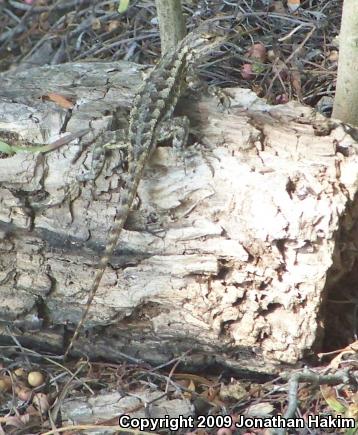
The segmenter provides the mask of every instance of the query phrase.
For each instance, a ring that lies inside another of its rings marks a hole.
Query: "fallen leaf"
[[[229,399],[234,399],[235,401],[239,401],[247,395],[247,392],[243,384],[236,380],[234,380],[229,384],[228,385],[222,384],[221,386],[220,393],[220,397],[222,400]]]
[[[261,43],[254,43],[247,52],[246,55],[249,58],[260,60],[261,62],[265,62],[267,58],[267,51],[265,46]]]
[[[47,412],[50,406],[49,404],[48,397],[45,393],[36,393],[33,398],[32,402],[35,407],[43,414]]]
[[[254,404],[245,409],[245,416],[257,416],[255,417],[269,416],[274,410],[275,409],[273,405],[267,402],[262,402],[260,403]]]
[[[302,98],[301,77],[300,72],[297,70],[292,70],[290,75],[291,81],[292,86],[296,93],[300,101]]]
[[[70,100],[63,96],[55,93],[48,93],[42,97],[43,99],[52,101],[54,102],[61,107],[65,109],[72,109],[74,106],[73,102],[70,101]]]
[[[241,68],[241,75],[243,79],[248,80],[252,80],[255,76],[255,74],[253,72],[253,68],[251,64],[247,63],[245,64],[243,64]]]
[[[336,389],[330,386],[325,385],[321,385],[320,388],[322,395],[329,407],[334,411],[340,414],[345,414],[347,408],[339,401],[338,401],[336,393]]]
[[[288,8],[290,11],[291,12],[295,12],[300,6],[300,0],[288,0],[287,3]]]
[[[6,426],[13,426],[17,428],[21,428],[30,421],[30,416],[27,414],[22,414],[24,415],[7,416],[2,418],[0,422],[4,422]]]

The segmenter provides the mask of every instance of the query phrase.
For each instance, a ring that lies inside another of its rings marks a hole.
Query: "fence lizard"
[[[71,350],[77,338],[85,320],[108,263],[115,249],[122,229],[128,216],[147,162],[156,146],[160,130],[165,130],[166,125],[171,131],[175,122],[183,135],[187,134],[187,118],[176,123],[173,113],[179,98],[187,86],[187,75],[193,64],[210,52],[224,40],[223,36],[211,31],[210,26],[204,22],[179,42],[173,51],[165,53],[146,79],[134,98],[134,103],[130,113],[128,139],[129,152],[128,163],[128,172],[126,182],[104,252],[100,259],[93,283],[89,291],[86,305],[81,317],[64,355],[65,359]],[[178,136],[173,139],[173,145],[178,145]]]

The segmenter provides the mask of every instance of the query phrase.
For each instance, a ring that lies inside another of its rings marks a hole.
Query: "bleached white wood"
[[[156,363],[161,363],[189,349],[197,350],[188,364],[201,364],[216,361],[241,370],[271,371],[280,363],[297,363],[320,339],[323,319],[320,309],[329,285],[351,269],[354,259],[342,261],[343,246],[337,238],[343,224],[349,233],[349,224],[341,218],[350,214],[358,183],[357,144],[340,124],[325,119],[308,108],[295,103],[272,107],[246,89],[229,89],[232,98],[230,109],[221,109],[214,98],[204,96],[199,101],[187,100],[177,110],[190,116],[199,144],[188,146],[183,160],[169,147],[159,147],[153,156],[138,190],[140,202],[132,212],[110,265],[107,269],[86,323],[89,335],[80,339],[76,349],[90,354],[115,359],[125,353]],[[121,192],[123,173],[120,151],[114,151],[94,185],[95,197],[88,182],[66,200],[66,194],[78,175],[88,171],[93,147],[85,148],[76,161],[82,143],[96,135],[96,130],[46,155],[20,154],[0,160],[1,240],[0,263],[0,317],[11,322],[45,316],[45,326],[58,325],[58,335],[63,335],[63,325],[74,326],[80,318],[102,246],[105,242]],[[46,79],[51,69],[51,92],[76,93],[78,103],[68,124],[71,133],[87,127],[107,129],[111,121],[108,110],[118,106],[126,109],[141,79],[140,70],[131,64],[122,64],[120,73],[111,64],[84,64],[38,70],[32,98],[50,91]],[[13,103],[3,98],[1,130],[6,123],[6,114]],[[35,108],[26,100],[42,125],[44,109],[37,102]],[[72,88],[76,70],[86,77],[85,84]],[[55,74],[66,77],[65,85],[53,84]],[[55,119],[62,119],[64,110],[54,106]],[[40,342],[41,333],[22,332]],[[24,117],[31,109],[21,109]],[[18,88],[18,99],[25,98]],[[8,122],[14,126],[14,115]]]

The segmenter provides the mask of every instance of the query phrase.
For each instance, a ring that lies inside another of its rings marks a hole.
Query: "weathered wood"
[[[357,144],[340,124],[325,119],[310,109],[294,103],[281,106],[269,106],[248,90],[231,88],[231,107],[226,110],[220,109],[215,98],[188,99],[177,110],[190,116],[197,140],[206,145],[187,147],[184,161],[169,147],[158,147],[139,187],[140,206],[132,212],[114,257],[108,267],[86,323],[88,331],[77,344],[76,352],[86,352],[92,357],[120,358],[125,355],[160,364],[190,349],[195,349],[184,361],[191,366],[224,364],[237,370],[273,371],[281,364],[294,364],[321,340],[323,315],[320,309],[329,286],[352,268],[352,262],[339,262],[345,248],[336,237],[342,225],[351,225],[341,219],[343,215],[356,216],[351,203],[356,193],[358,168]],[[49,329],[60,338],[50,341],[60,351],[64,330],[73,328],[80,318],[96,265],[120,195],[125,164],[121,152],[114,150],[93,186],[88,181],[73,191],[77,176],[89,171],[93,146],[85,146],[103,129],[125,127],[127,111],[141,79],[141,67],[126,63],[88,63],[44,68],[2,77],[0,130],[21,130],[25,139],[52,142],[63,128],[72,134],[87,127],[92,131],[83,137],[48,154],[20,154],[0,159],[0,244],[0,319],[16,327],[13,334],[39,344]],[[55,103],[39,99],[51,92],[72,97],[77,103],[70,114]],[[41,330],[32,332],[39,326],[38,318],[44,319]],[[119,111],[119,120],[113,121],[113,110]],[[44,127],[50,129],[45,136],[40,133]]]

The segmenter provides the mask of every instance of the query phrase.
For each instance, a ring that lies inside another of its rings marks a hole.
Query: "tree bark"
[[[349,274],[354,265],[354,222],[357,211],[353,201],[357,191],[358,156],[356,142],[341,124],[329,121],[306,107],[294,103],[272,107],[246,89],[228,89],[231,96],[231,109],[220,109],[215,98],[184,99],[176,112],[190,116],[194,133],[182,161],[167,145],[158,147],[146,171],[137,193],[140,200],[131,214],[95,299],[86,323],[87,333],[82,335],[74,350],[76,354],[86,353],[93,358],[119,359],[125,357],[161,364],[190,350],[184,361],[191,367],[222,365],[241,371],[273,372],[283,364],[294,364],[321,343],[325,316],[322,304],[329,296],[329,289]],[[110,151],[101,173],[94,183],[77,181],[78,177],[89,171],[94,146],[91,142],[101,130],[126,129],[128,108],[141,81],[141,67],[133,64],[118,63],[69,64],[2,76],[0,110],[3,117],[1,129],[19,133],[28,140],[52,142],[65,131],[75,134],[87,127],[90,133],[47,154],[21,153],[0,159],[1,242],[0,259],[0,319],[22,343],[63,353],[64,341],[80,319],[100,253],[104,246],[121,192],[126,166],[125,148]],[[56,95],[70,97],[75,106],[69,111],[61,106]],[[2,328],[2,343],[11,342],[7,328]]]
[[[162,53],[173,50],[181,39],[185,36],[186,32],[185,22],[182,10],[181,0],[156,0],[157,13],[159,22],[161,42]]]
[[[343,7],[341,29],[339,39],[339,58],[336,91],[332,116],[344,122],[358,126],[358,2],[355,0],[344,0]]]

